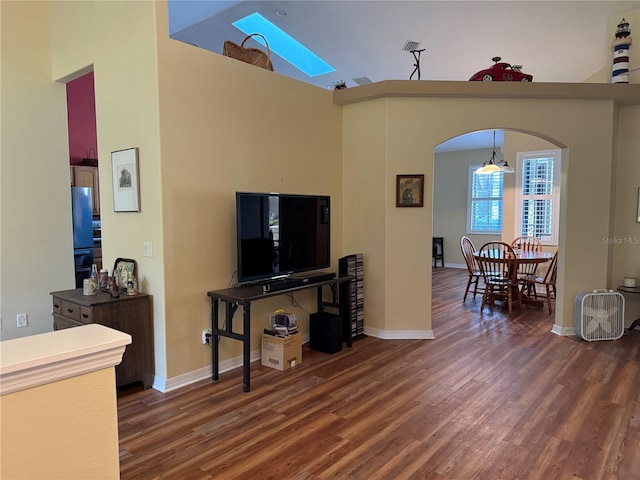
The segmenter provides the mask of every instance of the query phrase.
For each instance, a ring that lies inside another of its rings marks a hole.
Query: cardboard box
[[[279,370],[285,370],[302,363],[302,349],[301,334],[297,332],[286,337],[278,337],[262,333],[262,365],[264,365]]]

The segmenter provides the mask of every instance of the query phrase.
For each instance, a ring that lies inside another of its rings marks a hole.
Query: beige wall
[[[337,271],[337,260],[342,252],[342,235],[341,108],[332,103],[330,92],[167,38],[166,10],[158,9],[158,46],[163,224],[167,360],[167,374],[169,378],[211,365],[210,349],[200,343],[200,331],[210,325],[210,301],[205,292],[228,287],[236,267],[235,212],[235,191],[244,191],[323,194],[331,195],[332,264]],[[297,313],[303,332],[307,332],[308,314],[292,306],[289,298],[283,296],[254,303],[251,307],[253,322],[251,350],[259,350],[262,329],[268,325],[268,314],[279,307]],[[220,344],[222,359],[242,355],[241,342],[224,339]],[[315,312],[315,289],[295,294],[308,311]],[[241,310],[235,316],[236,331],[241,331]]]
[[[119,452],[114,367],[1,396],[0,403],[1,413],[0,436],[3,440],[0,444],[0,477],[4,479],[35,479],[60,480],[119,479]]]
[[[635,221],[637,214],[640,191],[640,137],[638,133],[640,122],[640,106],[619,108],[618,116],[619,122],[618,134],[616,138],[617,154],[614,193],[614,207],[613,226],[608,236],[599,240],[604,243],[608,243],[612,254],[611,270],[606,286],[615,289],[622,281],[625,276],[636,277],[640,282],[640,224]],[[640,295],[626,294],[625,317],[628,323],[635,319],[640,318]]]
[[[430,336],[430,265],[434,146],[449,138],[477,129],[507,128],[536,133],[565,149],[563,216],[567,223],[561,241],[572,246],[560,283],[565,292],[558,305],[560,325],[571,326],[574,294],[607,281],[610,250],[600,240],[609,234],[611,196],[595,197],[592,191],[610,191],[615,115],[610,101],[540,101],[481,99],[382,99],[340,107],[331,103],[331,93],[167,39],[165,2],[2,2],[2,238],[2,339],[51,329],[50,291],[73,287],[64,84],[55,82],[94,69],[103,218],[105,265],[120,256],[137,259],[141,289],[153,296],[156,372],[161,381],[210,366],[209,349],[200,344],[200,332],[209,322],[208,290],[226,287],[235,267],[234,190],[271,190],[332,194],[333,262],[344,253],[365,253],[367,327],[383,336]],[[134,146],[140,149],[141,213],[113,213],[110,152]],[[395,209],[395,174],[426,173],[425,209]],[[277,298],[255,304],[255,322],[277,307],[291,309],[287,298]],[[19,331],[6,327],[22,312],[30,313],[30,327]],[[223,360],[239,355],[239,343],[223,340]],[[621,115],[620,125],[632,130],[637,124],[637,114]],[[307,292],[298,299],[308,310],[314,309],[313,292]],[[154,258],[142,257],[143,241],[153,241]],[[621,249],[620,265],[634,253]],[[639,150],[625,147],[629,133],[618,148],[633,153]],[[257,332],[251,348],[259,346]],[[580,259],[594,258],[588,266]]]
[[[99,150],[101,189],[103,209],[103,256],[109,266],[117,256],[137,259],[141,289],[153,295],[156,376],[160,381],[210,366],[210,348],[202,345],[200,331],[209,326],[210,304],[205,292],[228,286],[235,268],[235,190],[331,194],[333,206],[332,231],[334,265],[339,255],[341,234],[340,109],[331,103],[331,93],[221,56],[168,38],[166,4],[146,2],[108,2],[92,7],[62,4],[56,14],[56,34],[53,51],[58,77],[66,77],[73,71],[81,71],[89,61],[94,69]],[[136,146],[140,149],[141,213],[114,213],[108,206],[112,205],[110,155],[112,151]],[[259,350],[259,334],[269,312],[276,308],[292,308],[286,297],[258,303],[253,310],[256,328],[251,348]],[[75,24],[91,24],[93,49],[88,50],[71,26]],[[221,360],[238,356],[241,351],[239,342],[222,341]],[[153,242],[154,258],[142,256],[144,240]],[[297,295],[310,310],[314,304],[311,291]]]
[[[51,82],[51,62],[49,45],[49,5],[45,2],[1,2],[1,74],[2,94],[0,155],[1,159],[0,194],[1,213],[0,256],[0,314],[2,319],[1,340],[50,331],[52,327],[50,291],[74,287],[73,248],[71,230],[71,210],[65,86]],[[17,329],[15,316],[19,313],[28,313],[28,327]]]
[[[360,168],[365,183],[379,183],[378,191],[386,191],[385,209],[386,242],[382,253],[376,240],[365,240],[365,252],[371,244],[386,257],[385,319],[376,320],[380,312],[367,311],[367,322],[374,316],[374,324],[387,324],[398,330],[427,331],[431,329],[430,299],[428,295],[431,290],[430,250],[434,146],[449,138],[477,129],[506,128],[533,133],[561,147],[569,147],[563,154],[563,193],[561,219],[564,223],[560,244],[573,246],[563,257],[559,282],[560,297],[557,303],[556,323],[563,328],[573,325],[573,300],[577,293],[606,282],[609,255],[598,239],[609,230],[611,176],[614,124],[614,109],[611,101],[569,101],[488,99],[390,98],[345,106],[345,142],[355,147],[345,154],[345,162]],[[393,188],[396,173],[427,173],[425,209],[396,209]],[[379,175],[369,175],[364,147],[370,139],[365,134],[368,125],[378,128],[380,122],[387,123],[386,142],[381,148],[385,155],[386,177],[380,181]],[[369,104],[385,103],[388,108],[380,109],[379,116],[373,116]],[[345,194],[345,218],[351,218],[351,203]],[[368,282],[374,289],[381,279],[369,276]],[[351,129],[351,121],[363,122],[356,131]],[[360,197],[359,202],[368,202],[374,198]],[[602,192],[596,199],[592,191]]]
[[[385,252],[387,230],[385,208],[386,189],[390,187],[384,181],[388,175],[385,162],[385,150],[386,122],[384,114],[387,101],[381,100],[363,104],[361,109],[344,108],[343,159],[344,230],[343,243],[345,253],[362,253],[364,257],[364,269],[367,280],[364,284],[366,323],[367,328],[377,331],[384,331],[386,327],[386,274],[387,268]],[[368,282],[369,278],[375,278],[376,282]]]
[[[141,290],[153,297],[155,375],[166,379],[166,354],[163,258],[161,178],[158,108],[156,37],[156,4],[151,2],[53,2],[51,6],[53,79],[61,82],[93,68],[94,75],[101,203],[101,217],[103,232],[102,246],[104,267],[111,269],[116,257],[136,259],[138,282]],[[133,147],[139,148],[140,213],[114,212],[111,164],[111,152]],[[150,258],[142,256],[144,241],[152,241],[154,256]]]
[[[235,190],[330,194],[332,198],[332,246],[333,266],[342,252],[341,108],[332,103],[330,92],[169,39],[167,35],[166,3],[158,2],[2,2],[3,71],[3,119],[8,128],[2,130],[2,214],[2,315],[7,320],[24,311],[30,314],[30,327],[18,332],[3,328],[3,339],[51,330],[51,291],[73,287],[65,92],[63,81],[94,69],[105,266],[121,256],[137,260],[140,288],[153,296],[156,377],[162,381],[188,372],[210,368],[210,349],[200,343],[200,331],[210,325],[210,306],[206,291],[227,287],[235,269]],[[113,213],[111,151],[139,147],[141,211],[137,213]],[[252,348],[258,350],[261,319],[276,308],[293,309],[287,296],[258,303],[253,308],[255,331]],[[222,360],[239,355],[239,342],[222,341]],[[295,296],[309,312],[316,308],[312,290]],[[143,242],[153,242],[154,257],[143,257]],[[7,46],[21,44],[20,56]],[[304,330],[307,320],[304,312],[298,310]],[[14,252],[28,252],[29,262]],[[27,123],[15,122],[21,114]],[[32,31],[39,20],[42,28]],[[12,198],[10,210],[6,198]]]

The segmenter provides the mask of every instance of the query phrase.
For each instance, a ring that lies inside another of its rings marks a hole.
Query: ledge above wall
[[[4,395],[100,370],[120,364],[126,347],[132,340],[131,335],[97,324],[81,326],[3,341],[0,356],[0,394]]]
[[[564,100],[568,99],[587,100],[613,100],[617,105],[622,106],[640,105],[640,84],[571,83],[485,82],[388,80],[371,84],[333,91],[333,103],[340,105],[344,105],[386,97],[438,97],[461,98],[501,98],[534,99],[553,99]]]

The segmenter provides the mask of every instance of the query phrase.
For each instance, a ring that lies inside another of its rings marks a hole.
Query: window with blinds
[[[491,173],[487,174],[479,174],[475,172],[480,166],[478,165],[469,167],[469,183],[467,218],[467,233],[482,234],[496,234],[502,231],[503,174],[502,172]]]
[[[516,201],[516,229],[515,236],[532,236],[538,238],[543,244],[552,245],[557,245],[560,189],[560,150],[550,150],[552,151],[519,152],[517,158]]]

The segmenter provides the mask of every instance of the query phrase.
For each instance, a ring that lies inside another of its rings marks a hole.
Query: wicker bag
[[[231,41],[225,41],[223,47],[223,55],[272,71],[273,71],[273,66],[270,57],[270,49],[266,39],[262,34],[254,33],[245,37],[245,38],[240,46]],[[258,48],[243,47],[246,41],[253,36],[260,36],[264,41],[267,49],[266,53]]]

